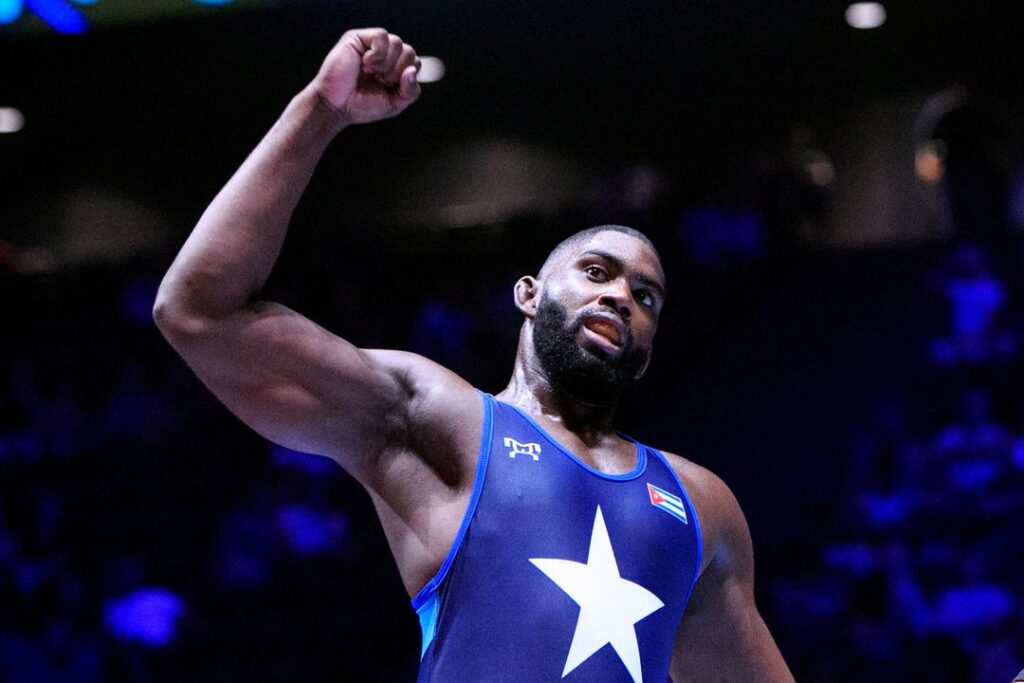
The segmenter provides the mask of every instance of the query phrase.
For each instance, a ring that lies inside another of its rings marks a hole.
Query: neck
[[[521,339],[512,376],[506,388],[496,396],[501,400],[514,405],[533,415],[539,415],[562,425],[586,441],[592,441],[613,431],[612,423],[617,406],[617,397],[605,402],[594,402],[578,398],[559,390],[552,385],[532,350],[532,345],[523,342],[529,339]]]

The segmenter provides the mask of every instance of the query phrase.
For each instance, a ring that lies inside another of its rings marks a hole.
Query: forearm
[[[160,323],[196,319],[220,319],[250,303],[266,281],[280,252],[291,216],[319,161],[330,142],[344,126],[342,117],[319,97],[310,86],[295,97],[275,124],[205,211],[163,280],[157,300],[156,317]]]

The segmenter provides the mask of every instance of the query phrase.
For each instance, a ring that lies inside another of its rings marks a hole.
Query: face
[[[543,370],[554,387],[580,399],[603,402],[614,397],[622,387],[638,379],[646,368],[664,296],[664,277],[657,256],[644,242],[623,233],[610,231],[600,233],[580,244],[571,247],[542,272],[542,289],[533,322],[534,349]]]

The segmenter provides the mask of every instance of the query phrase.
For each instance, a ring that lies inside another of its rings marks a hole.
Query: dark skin
[[[482,428],[482,403],[471,385],[450,371],[416,354],[387,350],[360,349],[284,306],[257,299],[277,257],[293,210],[328,144],[347,126],[395,116],[418,99],[417,58],[412,47],[380,28],[348,31],[329,54],[315,79],[293,99],[282,116],[207,209],[163,280],[153,314],[161,331],[203,382],[234,413],[263,436],[286,447],[330,457],[355,477],[371,495],[408,594],[413,595],[436,573],[449,550],[469,502]],[[599,470],[617,474],[634,468],[636,450],[613,431],[614,399],[594,402],[553,388],[533,350],[533,321],[543,295],[563,305],[572,320],[580,311],[601,312],[577,333],[582,350],[614,357],[622,351],[609,339],[629,328],[635,346],[651,350],[664,296],[664,275],[656,255],[644,242],[626,234],[606,231],[555,255],[537,277],[524,277],[516,283],[514,297],[524,319],[511,382],[497,397],[525,409],[577,456]],[[675,681],[789,681],[793,680],[753,601],[753,553],[745,519],[730,489],[711,472],[679,456],[666,454],[691,495],[701,522],[704,550],[699,579],[677,633],[671,671]]]

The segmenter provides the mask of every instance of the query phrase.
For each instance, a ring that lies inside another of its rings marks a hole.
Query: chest
[[[595,443],[589,443],[571,431],[562,426],[534,421],[529,428],[518,430],[527,435],[534,433],[540,434],[534,440],[549,441],[551,447],[562,452],[599,475],[620,475],[635,471],[638,461],[638,445],[634,442],[617,438],[607,438]]]
[[[700,560],[699,532],[694,511],[675,474],[657,452],[633,442],[629,468],[615,474],[600,471],[559,443],[555,438],[510,407],[496,403],[493,422],[485,430],[484,451],[464,531],[455,546],[449,571],[438,576],[437,591],[418,597],[414,604],[426,626],[421,680],[498,680],[665,681],[673,642]],[[487,657],[465,655],[487,651]]]
[[[676,477],[658,455],[636,442],[625,441],[627,448],[600,452],[586,459],[516,410],[498,407],[490,439],[486,472],[471,533],[485,555],[506,556],[511,563],[524,553],[558,553],[585,560],[597,535],[606,540],[615,554],[624,564],[635,564],[638,572],[657,564],[679,564],[675,569],[687,574],[690,560],[686,551],[694,546],[696,527],[693,511]],[[596,466],[602,457],[616,466],[610,472]]]

